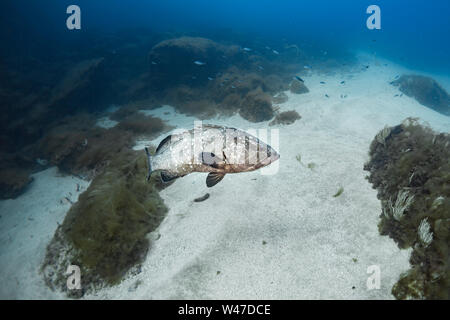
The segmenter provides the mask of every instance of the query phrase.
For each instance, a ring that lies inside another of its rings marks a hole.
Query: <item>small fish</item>
[[[231,85],[231,88],[235,89],[236,87],[233,85]]]
[[[193,62],[195,63],[194,64],[199,65],[202,66],[200,65],[204,65],[207,63],[199,61],[198,60]]]
[[[325,84],[325,82],[324,81],[320,81],[320,84]]]
[[[194,202],[202,202],[209,198],[210,196],[209,192],[208,194],[207,192],[204,196],[194,199]]]
[[[149,150],[145,148],[148,160],[148,181],[154,171],[160,172],[161,180],[167,182],[194,172],[202,172],[209,173],[206,179],[206,187],[212,187],[222,180],[226,174],[254,171],[275,162],[280,156],[274,149],[257,138],[239,129],[214,125],[204,125],[181,133],[170,135],[162,140],[156,150],[155,154],[151,156]]]
[[[400,96],[401,98],[403,95],[403,93],[401,93]]]
[[[398,75],[397,74],[394,78],[395,81],[397,79],[401,76]]]
[[[325,94],[325,97],[329,98],[329,95],[327,94]]]
[[[294,76],[294,80],[295,79],[301,82],[304,82],[304,80],[298,76]]]
[[[340,84],[345,84],[345,81],[341,81]]]
[[[215,80],[211,77],[208,77],[209,82],[210,81]]]
[[[272,49],[268,46],[265,46],[265,49],[270,50]]]
[[[395,94],[394,97],[398,97],[399,95],[400,94]]]
[[[304,69],[311,69],[311,67],[307,65],[304,65]]]
[[[153,61],[151,61],[152,66],[153,65],[157,65],[157,63]]]
[[[263,70],[265,69],[261,66],[259,66],[257,67],[261,70]]]
[[[252,49],[245,47],[244,46],[243,50],[248,52],[252,51]]]
[[[279,55],[279,52],[275,50],[272,50],[273,53],[277,55]]]
[[[369,65],[366,65],[365,68],[368,69],[369,67]]]

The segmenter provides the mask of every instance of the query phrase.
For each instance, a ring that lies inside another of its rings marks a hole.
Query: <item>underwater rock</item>
[[[216,103],[209,97],[208,93],[203,90],[199,88],[192,87],[185,85],[180,85],[166,90],[166,95],[164,99],[164,103],[174,106],[177,110],[185,114],[197,116],[201,119],[205,119],[213,117],[216,113],[220,111],[216,106]]]
[[[400,125],[393,127],[386,127],[377,134],[370,147],[370,160],[363,168],[370,172],[368,179],[376,190],[383,206],[378,227],[380,234],[389,236],[402,248],[413,248],[410,260],[412,269],[403,275],[391,291],[397,299],[448,299],[450,295],[450,262],[449,258],[450,238],[449,230],[450,222],[450,135],[446,133],[437,133],[422,125],[416,119],[408,118]]]
[[[292,93],[299,94],[308,93],[309,91],[309,90],[305,85],[303,82],[297,80],[293,80],[290,85],[290,90]]]
[[[142,115],[135,114],[126,118],[116,126],[108,129],[95,126],[95,119],[87,115],[80,115],[67,118],[61,121],[52,129],[36,144],[35,149],[36,158],[40,158],[48,160],[52,165],[56,165],[62,171],[88,178],[91,178],[100,172],[107,164],[111,160],[121,151],[132,147],[137,137],[144,135],[151,137],[155,137],[160,133],[170,128],[161,119]]]
[[[35,70],[27,70],[27,78],[10,79],[10,81],[18,82],[13,85],[14,90],[5,94],[4,99],[9,103],[5,108],[6,117],[1,118],[0,136],[2,140],[7,137],[6,142],[2,147],[8,147],[9,151],[16,152],[22,147],[35,142],[41,137],[42,131],[46,129],[56,120],[65,116],[84,110],[93,105],[98,106],[96,98],[98,94],[97,86],[100,81],[94,81],[103,62],[102,58],[84,60],[74,64],[60,66],[61,62],[55,62],[56,67],[48,62],[44,63]]]
[[[173,105],[179,112],[205,119],[210,118],[218,114],[229,116],[237,112],[243,107],[249,93],[259,88],[265,93],[272,95],[289,89],[288,82],[291,77],[291,70],[284,64],[271,62],[258,52],[247,53],[235,45],[224,45],[205,38],[182,37],[162,41],[153,47],[150,53],[150,81],[155,93],[160,98],[159,103]],[[260,68],[263,63],[266,68]]]
[[[417,75],[402,75],[400,78],[391,82],[391,85],[398,86],[400,91],[406,95],[415,99],[421,104],[450,117],[450,95],[433,79],[428,77]]]
[[[12,199],[17,197],[25,191],[27,186],[34,180],[30,175],[38,164],[30,158],[28,152],[20,153],[12,153],[0,152],[0,199]]]
[[[20,195],[33,180],[29,175],[31,170],[17,167],[10,167],[8,168],[0,168],[0,199],[13,199]]]
[[[273,103],[277,104],[281,104],[287,102],[288,100],[288,96],[283,92],[281,92],[277,94],[272,98]]]
[[[103,61],[105,58],[97,58],[95,59],[85,60],[78,63],[69,69],[65,75],[59,83],[52,90],[49,102],[47,103],[51,106],[63,100],[66,102],[72,97],[73,99],[73,92],[74,92],[88,86],[93,73]]]
[[[279,124],[288,125],[293,124],[296,120],[301,119],[301,116],[295,110],[291,110],[289,111],[282,112],[278,114],[277,114],[274,120],[269,123],[269,126],[277,125]]]
[[[146,136],[153,137],[164,131],[170,130],[170,127],[165,124],[164,121],[159,118],[146,115],[137,112],[131,115],[130,115],[120,122],[116,127],[125,131],[129,131],[136,135],[142,135]]]
[[[274,115],[274,112],[272,108],[271,96],[266,93],[265,94],[259,86],[258,88],[249,92],[244,99],[241,105],[239,113],[243,118],[249,121],[253,122],[257,122],[266,121],[272,119]]]
[[[167,209],[159,195],[154,179],[146,181],[147,169],[146,157],[144,151],[135,151],[127,150],[117,154],[111,161],[103,172],[94,179],[87,190],[80,195],[78,202],[72,206],[47,248],[46,256],[41,269],[47,285],[54,289],[67,291],[65,271],[68,265],[76,265],[80,267],[82,278],[82,290],[68,290],[68,295],[72,297],[79,297],[88,292],[119,283],[124,276],[143,261],[150,246],[147,234],[157,228],[165,216]]]
[[[229,62],[228,59],[224,59],[223,56],[230,57],[238,52],[238,48],[234,46],[226,46],[215,42],[209,39],[198,37],[181,37],[162,41],[153,47],[149,54],[149,60],[155,63],[150,65],[152,81],[157,87],[163,88],[183,83],[194,83],[204,84],[208,82],[207,78],[224,69]],[[191,78],[195,75],[195,79]]]

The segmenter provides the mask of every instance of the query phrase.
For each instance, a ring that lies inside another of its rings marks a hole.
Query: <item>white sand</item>
[[[385,126],[398,124],[407,116],[420,117],[438,131],[450,131],[450,118],[443,116],[405,96],[393,97],[399,90],[388,83],[398,74],[413,73],[389,62],[361,56],[361,64],[370,63],[371,67],[365,72],[330,76],[313,75],[303,78],[311,93],[300,95],[288,94],[289,101],[280,105],[281,111],[295,109],[303,117],[292,125],[268,127],[268,122],[253,124],[237,116],[206,121],[246,129],[279,129],[279,172],[274,175],[262,175],[260,171],[226,176],[216,187],[208,189],[205,184],[206,174],[195,173],[180,179],[160,193],[170,210],[160,227],[148,237],[155,239],[140,274],[125,280],[119,285],[85,298],[178,299],[392,299],[391,288],[401,273],[409,268],[409,250],[399,250],[392,239],[378,235],[377,227],[381,206],[373,189],[364,177],[368,174],[363,169],[370,143],[377,132]],[[61,222],[69,206],[61,206],[58,201],[74,188],[75,180],[69,177],[57,178],[53,168],[35,175],[36,180],[27,192],[17,199],[0,202],[1,216],[1,298],[60,298],[59,293],[53,293],[43,285],[42,277],[37,272],[57,223]],[[195,118],[175,113],[170,106],[144,112],[161,117],[179,128],[192,128]],[[378,265],[381,271],[381,289],[367,290],[367,267]],[[212,196],[207,200],[198,204],[192,200],[208,192]],[[440,81],[448,91],[450,80],[440,77]],[[338,198],[332,197],[341,185],[345,190]],[[141,149],[148,141],[139,141],[135,149]],[[317,164],[313,170],[306,167],[310,162]],[[300,153],[304,167],[295,158]],[[163,135],[152,141],[157,145]],[[340,98],[340,94],[347,94],[347,98]],[[32,215],[35,221],[26,220]]]
[[[0,201],[0,299],[30,299],[53,298],[64,298],[64,296],[56,292],[51,292],[49,288],[45,286],[43,278],[39,273],[45,255],[46,247],[52,238],[58,224],[62,223],[65,215],[71,206],[70,202],[77,202],[79,194],[87,189],[89,183],[75,177],[61,175],[56,166],[32,175],[34,179],[26,192],[16,199]],[[77,183],[80,187],[77,193]]]

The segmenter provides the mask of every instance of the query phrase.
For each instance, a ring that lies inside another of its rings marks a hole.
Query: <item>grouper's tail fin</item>
[[[147,147],[145,147],[146,155],[147,153],[148,166],[148,170],[147,181],[149,181],[151,176],[152,171],[151,162],[151,156],[149,151]]]

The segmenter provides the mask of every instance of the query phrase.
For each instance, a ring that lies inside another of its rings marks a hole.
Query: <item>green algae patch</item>
[[[119,283],[126,274],[132,269],[139,270],[139,265],[144,259],[150,246],[147,234],[157,228],[165,216],[167,209],[158,193],[158,187],[155,180],[146,181],[147,168],[145,152],[128,150],[120,153],[111,161],[103,173],[95,177],[88,189],[80,195],[79,199],[68,212],[64,221],[56,232],[54,237],[47,249],[47,254],[43,265],[44,277],[49,286],[66,291],[65,284],[66,277],[64,273],[68,265],[75,265],[80,266],[82,286],[83,290],[71,290],[68,295],[78,297],[85,293],[102,287]]]
[[[370,172],[368,179],[377,190],[382,206],[382,210],[378,227],[380,234],[390,236],[400,248],[413,248],[410,259],[411,269],[403,274],[391,290],[396,299],[450,299],[450,260],[449,256],[450,238],[450,135],[446,133],[437,133],[427,127],[420,124],[416,119],[408,118],[400,125],[384,129],[378,133],[370,147],[370,160],[365,165],[364,169]]]
[[[335,198],[340,196],[344,192],[344,188],[343,187],[339,187],[338,191],[332,196],[335,197]]]

